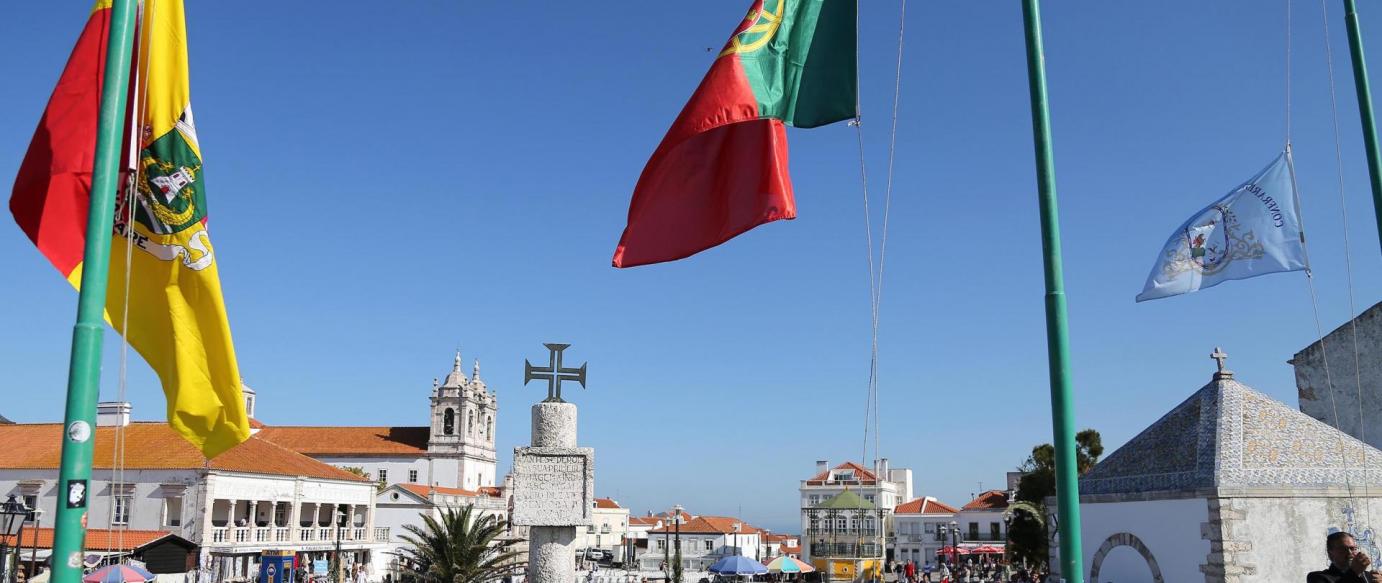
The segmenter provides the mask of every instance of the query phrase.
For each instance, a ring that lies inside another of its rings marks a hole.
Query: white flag
[[[1228,280],[1243,279],[1265,274],[1306,269],[1306,263],[1293,176],[1293,166],[1288,152],[1284,152],[1262,171],[1190,218],[1174,232],[1163,247],[1142,291],[1136,298],[1137,302],[1193,292]]]

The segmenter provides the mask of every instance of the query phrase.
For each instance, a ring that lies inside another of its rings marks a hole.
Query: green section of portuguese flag
[[[746,19],[747,26],[731,40],[725,51],[736,53],[755,95],[760,117],[781,119],[787,125],[804,128],[815,127],[854,117],[857,91],[856,60],[856,0],[763,0]]]

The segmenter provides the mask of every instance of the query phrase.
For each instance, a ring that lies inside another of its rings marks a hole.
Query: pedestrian
[[[905,567],[905,573],[907,581],[910,583],[914,581],[916,574],[915,565],[912,561],[908,561]]]
[[[1326,570],[1312,572],[1307,575],[1306,583],[1382,583],[1382,573],[1370,569],[1371,559],[1369,554],[1360,550],[1354,537],[1348,532],[1339,531],[1331,534],[1326,538],[1326,552],[1331,564]]]

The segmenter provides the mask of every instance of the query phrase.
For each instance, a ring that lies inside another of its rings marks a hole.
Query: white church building
[[[1080,480],[1084,571],[1087,582],[1226,583],[1304,581],[1308,572],[1326,568],[1325,537],[1336,529],[1352,532],[1376,561],[1382,559],[1369,517],[1372,509],[1382,515],[1382,452],[1236,380],[1221,368],[1206,385],[1103,460]],[[1048,525],[1054,525],[1051,565],[1059,569],[1058,542],[1062,525],[1054,524],[1055,499],[1048,499]]]
[[[127,552],[135,545],[173,532],[199,546],[198,568],[214,581],[245,581],[256,576],[261,551],[296,551],[304,566],[320,565],[339,545],[346,567],[378,582],[394,570],[400,531],[406,524],[421,524],[421,513],[436,514],[441,507],[479,505],[484,513],[505,518],[508,506],[505,492],[496,485],[495,431],[497,399],[480,378],[478,361],[470,378],[463,373],[459,352],[448,375],[429,391],[426,425],[397,427],[315,426],[267,426],[254,419],[256,391],[243,387],[252,430],[250,439],[210,461],[163,422],[130,422],[130,403],[103,403],[94,442],[96,451],[90,487],[89,529],[101,539],[125,541],[106,552]],[[44,532],[42,521],[54,517],[61,428],[57,423],[21,424],[0,424],[0,444],[20,444],[24,447],[0,448],[0,501],[9,495],[44,511],[25,531],[39,534],[35,541],[51,540],[51,527]],[[112,464],[117,429],[124,441],[123,464]]]

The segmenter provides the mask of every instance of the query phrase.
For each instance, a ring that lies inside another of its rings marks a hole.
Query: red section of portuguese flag
[[[614,267],[628,267],[680,259],[719,244],[754,227],[774,220],[795,218],[796,213],[787,166],[788,157],[785,129],[780,119],[760,119],[757,102],[737,56],[732,54],[717,59],[646,165],[634,191],[627,225],[613,259]]]
[[[94,10],[81,34],[52,95],[16,177],[9,206],[16,222],[37,247],[65,277],[82,262],[97,131],[97,121],[109,30],[109,6]]]

